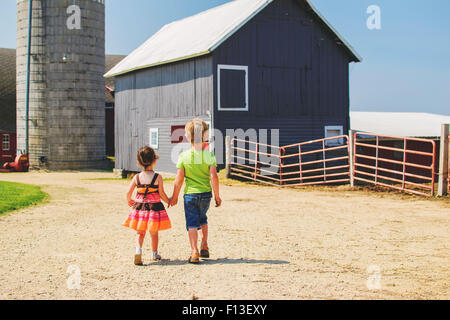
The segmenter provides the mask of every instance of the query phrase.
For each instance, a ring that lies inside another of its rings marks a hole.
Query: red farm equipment
[[[2,163],[1,162],[0,172],[27,172],[29,169],[29,163],[28,156],[26,155],[21,154],[16,156],[15,159],[11,156],[5,157],[1,159]],[[11,161],[9,162],[6,160],[10,159]]]

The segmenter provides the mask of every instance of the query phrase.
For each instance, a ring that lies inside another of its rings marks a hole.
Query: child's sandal
[[[196,255],[191,255],[193,256],[189,257],[188,262],[192,264],[198,264],[200,262],[199,257],[199,255],[198,254],[194,254]]]
[[[209,248],[206,246],[200,250],[200,257],[203,258],[208,258],[210,257]]]
[[[152,252],[152,257],[153,261],[159,261],[163,258],[156,252],[154,252],[153,254]]]

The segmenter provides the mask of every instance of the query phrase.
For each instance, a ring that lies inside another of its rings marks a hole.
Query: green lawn
[[[10,182],[6,182],[0,181],[0,215],[5,213],[11,211],[23,208],[31,205],[36,204],[42,201],[46,198],[47,194],[41,191],[40,187],[32,185],[28,185]]]

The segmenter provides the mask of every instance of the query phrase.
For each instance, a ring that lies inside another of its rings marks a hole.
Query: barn
[[[1,111],[0,120],[0,167],[5,162],[9,162],[13,160],[16,154],[16,91],[15,68],[15,59],[16,51],[13,49],[0,48],[0,113]]]
[[[158,165],[158,171],[175,172],[174,150],[180,150],[178,144],[183,143],[182,139],[174,138],[173,133],[179,129],[191,118],[198,117],[210,123],[215,132],[220,131],[223,139],[228,130],[279,129],[279,144],[284,145],[348,132],[350,126],[349,111],[349,63],[362,61],[359,56],[308,0],[235,0],[223,5],[166,25],[143,44],[108,72],[105,77],[115,77],[116,88],[115,97],[116,105],[115,122],[116,168],[128,171],[138,171],[135,154],[139,147],[149,144],[157,149],[161,159]],[[215,140],[216,154],[224,154],[217,149],[224,145]],[[217,162],[224,163],[222,156]]]
[[[106,156],[115,156],[115,144],[114,140],[115,136],[114,129],[115,97],[115,87],[114,78],[109,78],[111,79],[106,79],[105,86],[106,84],[105,97],[105,138]],[[123,59],[126,58],[122,55],[106,55],[105,60],[105,65],[106,71],[108,71]]]

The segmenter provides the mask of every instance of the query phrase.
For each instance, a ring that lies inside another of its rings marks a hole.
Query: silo
[[[105,69],[105,9],[104,0],[32,0],[32,25],[29,94],[28,126],[30,166],[55,170],[66,169],[98,168],[104,166],[105,150],[105,84],[103,76]],[[30,0],[17,0],[17,128],[18,150],[26,150],[26,105],[29,4]]]

